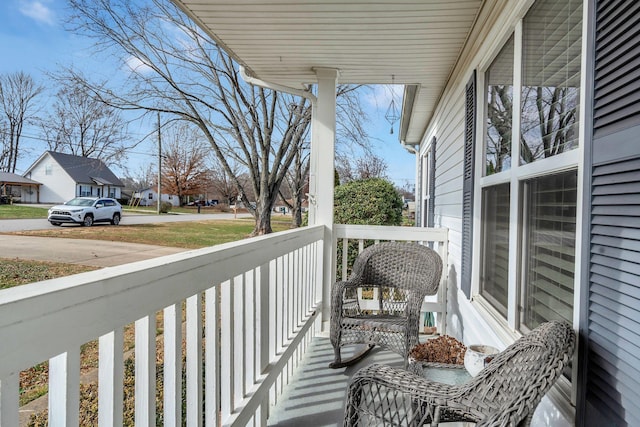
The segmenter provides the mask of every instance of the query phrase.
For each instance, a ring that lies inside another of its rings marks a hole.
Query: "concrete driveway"
[[[143,244],[107,241],[40,237],[0,234],[0,258],[14,258],[43,261],[49,261],[103,267],[113,266],[162,256],[184,251],[188,249]],[[210,214],[158,215],[131,215],[125,213],[121,224],[146,224],[150,223],[192,221],[212,219],[233,219],[233,214]],[[44,219],[24,219],[20,220],[0,220],[0,233],[27,230],[50,229],[60,229],[51,225]],[[96,225],[100,227],[109,227],[109,225]],[[74,224],[64,227],[76,227]]]

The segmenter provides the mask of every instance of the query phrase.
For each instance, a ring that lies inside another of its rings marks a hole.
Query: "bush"
[[[164,201],[162,201],[160,207],[160,213],[166,213],[170,212],[173,206],[170,202]]]
[[[376,225],[398,226],[402,224],[402,198],[391,183],[381,178],[369,178],[371,179],[358,180],[336,187],[334,199],[334,222],[341,224]],[[347,265],[349,275],[352,266],[359,252],[358,241],[351,241],[348,246]],[[341,243],[337,249],[337,259],[338,265],[342,265],[343,249]],[[372,240],[366,240],[363,247],[367,247],[374,243]],[[341,278],[346,281],[346,276]]]
[[[378,225],[402,225],[402,200],[399,194],[391,183],[381,178],[373,178],[354,181],[336,187],[334,199],[335,215],[334,223],[345,224]]]

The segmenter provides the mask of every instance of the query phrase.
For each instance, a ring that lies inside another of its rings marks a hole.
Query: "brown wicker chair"
[[[336,282],[332,288],[332,296],[330,336],[335,354],[335,360],[329,367],[338,368],[352,364],[363,358],[376,344],[396,352],[406,358],[410,349],[418,343],[419,326],[421,305],[426,295],[433,295],[437,292],[442,270],[442,262],[440,256],[433,250],[417,243],[399,242],[384,242],[366,248],[357,258],[352,269],[352,273],[347,281]],[[363,287],[378,288],[377,308],[373,313],[362,310],[355,295],[357,289]],[[341,357],[341,347],[352,344],[366,344],[366,349],[352,358],[343,361]]]
[[[357,372],[350,383],[345,410],[344,426],[370,426],[374,425],[401,426],[430,424],[435,427],[441,422],[461,421],[474,422],[483,426],[529,426],[534,411],[543,396],[561,375],[573,353],[575,342],[575,334],[572,328],[564,322],[552,321],[543,324],[514,343],[498,355],[475,377],[465,384],[455,386],[434,382],[409,372],[382,365],[372,365]]]

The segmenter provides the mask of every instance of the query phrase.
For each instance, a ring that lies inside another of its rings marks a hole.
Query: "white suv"
[[[90,226],[95,222],[109,222],[114,225],[119,225],[122,215],[122,207],[115,199],[109,198],[85,197],[78,197],[59,205],[51,207],[48,212],[48,220],[53,226],[58,226],[64,223],[76,223],[85,226]]]

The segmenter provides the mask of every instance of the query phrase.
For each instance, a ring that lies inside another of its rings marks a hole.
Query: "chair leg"
[[[329,366],[330,368],[335,369],[341,368],[352,365],[358,362],[364,358],[375,346],[375,344],[367,344],[365,349],[348,359],[343,361],[340,354],[340,346],[335,346],[334,349],[335,357],[334,362],[330,363]]]

